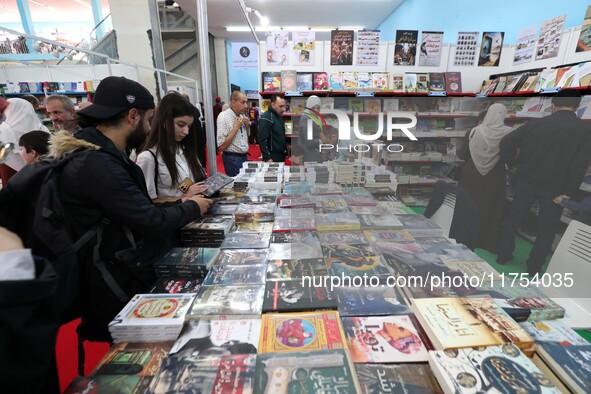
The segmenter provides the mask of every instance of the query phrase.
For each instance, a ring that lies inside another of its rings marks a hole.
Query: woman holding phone
[[[194,119],[194,107],[186,98],[177,93],[169,93],[160,101],[153,118],[151,130],[144,145],[143,150],[137,157],[137,164],[143,171],[149,195],[156,202],[175,201],[179,199],[187,199],[195,195],[203,193],[207,188],[202,182],[206,176],[205,170],[199,160],[195,124],[198,119]]]

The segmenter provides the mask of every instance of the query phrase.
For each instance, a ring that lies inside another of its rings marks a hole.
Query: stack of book
[[[161,277],[174,278],[190,277],[191,278],[202,278],[206,276],[220,249],[209,248],[183,247],[185,248],[173,248],[162,257],[155,262],[154,266],[157,276]]]
[[[191,222],[180,230],[182,246],[218,247],[219,247],[228,233],[234,225],[234,221],[231,217],[217,216],[204,218],[202,222]],[[232,208],[224,208],[227,207],[235,207],[232,205],[219,205],[213,210],[234,209]]]

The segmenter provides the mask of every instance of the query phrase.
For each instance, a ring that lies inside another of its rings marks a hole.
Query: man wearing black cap
[[[561,217],[563,208],[553,202],[554,198],[562,194],[571,195],[578,190],[586,170],[591,163],[591,125],[579,119],[575,112],[581,101],[580,92],[573,90],[562,90],[552,98],[553,114],[547,117],[530,121],[504,137],[500,144],[501,159],[516,170],[516,191],[512,206],[502,228],[497,263],[504,264],[513,259],[514,241],[518,227],[534,203],[538,200],[539,208],[538,229],[536,239],[527,262],[527,272],[532,275],[541,271],[544,262],[551,249],[556,229]]]
[[[211,200],[195,197],[168,204],[154,204],[148,194],[142,170],[127,157],[126,151],[139,147],[144,141],[155,106],[153,98],[149,91],[137,82],[121,77],[109,77],[102,80],[95,93],[93,104],[79,111],[80,123],[86,127],[74,136],[67,133],[59,133],[52,137],[50,155],[57,158],[63,157],[75,150],[86,149],[91,152],[73,158],[63,169],[61,177],[61,201],[67,213],[76,239],[101,221],[107,220],[108,224],[104,230],[100,256],[109,268],[112,276],[130,299],[134,294],[147,291],[154,279],[153,262],[164,251],[172,246],[174,231],[195,220],[199,219],[211,204]],[[80,337],[92,340],[111,340],[106,326],[123,307],[120,295],[116,296],[106,282],[92,280],[84,295],[85,304],[82,308],[82,323],[79,329]],[[87,275],[100,278],[99,268],[93,266],[92,246],[81,249],[79,259],[85,263],[83,269],[88,270]]]

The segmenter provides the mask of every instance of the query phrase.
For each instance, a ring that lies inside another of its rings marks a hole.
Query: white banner
[[[256,43],[242,43],[232,42],[232,68],[242,70],[251,69],[258,69],[258,51]]]

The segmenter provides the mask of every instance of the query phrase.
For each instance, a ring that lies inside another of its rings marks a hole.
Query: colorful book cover
[[[585,14],[578,41],[577,43],[576,52],[581,52],[591,50],[591,6],[588,6]]]
[[[544,360],[572,392],[579,393],[587,393],[591,392],[591,372],[589,369],[589,361],[591,358],[591,345],[579,346],[564,346],[556,344],[543,343],[538,351],[539,356]]]
[[[252,286],[202,286],[196,296],[190,311],[187,315],[187,320],[193,320],[216,315],[260,315],[261,313],[264,290],[264,285],[256,285]]]
[[[583,345],[589,345],[589,342],[586,340],[574,330],[558,319],[559,320],[551,320],[532,322],[523,322],[518,324],[538,343],[554,343],[563,346],[567,346],[574,345],[578,346]]]
[[[359,112],[363,112],[364,110],[364,100],[360,98],[350,98],[348,102],[349,112],[354,112],[352,113]]]
[[[516,347],[512,345],[484,347],[472,349],[463,349],[440,351],[433,351],[429,353],[429,364],[440,385],[445,393],[469,394],[502,393],[525,393],[556,394],[561,393],[550,380],[546,378],[533,362]]]
[[[281,393],[327,393],[354,394],[358,392],[354,374],[349,360],[345,351],[341,350],[325,351],[278,353],[261,354],[257,356],[257,362],[254,393],[268,394]]]
[[[281,72],[262,72],[262,79],[263,91],[272,92],[276,92],[280,91],[281,87]]]
[[[365,112],[372,113],[377,113],[381,112],[381,101],[378,97],[373,99],[365,99],[364,102],[364,108]]]
[[[304,279],[284,280],[270,280],[266,282],[265,297],[263,304],[263,312],[291,312],[306,311],[326,309],[336,309],[337,305],[337,300],[336,295],[324,287],[314,285],[313,278],[309,277]]]
[[[263,285],[265,282],[267,266],[262,264],[260,265],[230,265],[213,267],[208,273],[203,283],[204,286],[243,285]]]
[[[478,66],[483,66],[496,67],[499,65],[502,49],[504,36],[504,32],[483,32],[479,57],[478,60]]]
[[[183,393],[224,393],[229,392],[239,394],[252,393],[255,371],[256,354],[232,354],[230,355],[211,355],[200,357],[186,357],[170,356],[163,361],[162,368],[154,378],[148,390],[143,392],[150,394]]]
[[[323,312],[268,314],[263,314],[261,336],[258,353],[295,352],[303,351],[326,350],[345,349],[344,339],[339,317],[337,313],[332,311]]]
[[[325,213],[316,215],[316,221],[317,231],[358,230],[360,229],[360,224],[358,219],[356,215],[350,212],[341,212],[339,213]]]
[[[404,315],[412,313],[410,309],[398,290],[394,288],[354,287],[337,287],[338,304],[338,308],[340,316],[369,316],[392,315]]]
[[[283,70],[279,73],[281,73],[281,91],[288,92],[297,91],[297,70]]]
[[[418,320],[436,349],[440,350],[471,347],[499,345],[505,343],[513,343],[517,346],[524,349],[533,345],[533,340],[512,318],[495,306],[490,298],[437,298],[435,299],[414,299],[412,308]]]
[[[372,88],[382,90],[387,90],[388,88],[388,73],[383,73],[376,72],[372,73]]]
[[[365,72],[357,72],[357,87],[361,89],[373,88],[372,87],[372,77],[371,73]]]
[[[313,90],[328,90],[329,86],[328,81],[328,76],[326,72],[316,72],[318,73],[313,73]]]
[[[429,73],[429,92],[435,92],[437,93],[446,91],[444,73]]]
[[[90,375],[125,375],[154,376],[159,369],[162,361],[169,353],[174,342],[170,341],[166,342],[136,343],[121,343],[113,345],[97,365]]]
[[[398,65],[415,66],[417,51],[418,31],[414,30],[396,30],[396,40],[394,54],[394,65]]]
[[[196,294],[136,294],[122,310],[109,324],[109,328],[122,328],[130,326],[142,326],[161,327],[182,325],[186,314],[192,303]]]
[[[343,83],[344,88],[347,89],[358,88],[357,72],[351,72],[347,71],[342,73]]]
[[[331,30],[330,65],[334,66],[335,65],[339,66],[346,65],[350,66],[353,65],[354,39],[354,30]]]
[[[425,93],[429,91],[429,74],[427,73],[417,73],[416,76],[417,77],[416,84],[416,92],[423,92]]]
[[[405,78],[404,74],[399,74],[391,73],[391,77],[390,88],[395,92],[405,93]]]
[[[185,248],[173,248],[154,263],[155,267],[169,267],[173,266],[182,267],[188,267],[201,266],[209,268],[213,263],[219,253],[219,249],[213,248],[199,248],[187,247]],[[203,234],[195,234],[199,236]]]
[[[337,72],[331,72],[329,81],[330,89],[343,89],[345,88],[343,78],[343,73],[339,71],[335,71]]]
[[[177,357],[188,358],[200,356],[220,354],[218,353],[222,351],[227,351],[233,354],[256,354],[260,337],[261,319],[232,319],[230,315],[227,320],[192,320],[186,322],[180,335],[170,350],[170,354]]]
[[[536,51],[536,60],[548,59],[557,56],[559,51],[565,23],[566,15],[562,15],[547,20],[542,23]]]
[[[378,255],[369,244],[335,244],[333,245],[322,245],[323,254],[325,258],[335,258],[346,257],[346,258],[371,257]]]
[[[313,90],[313,74],[311,73],[297,73],[297,90],[300,91],[309,91]]]
[[[462,93],[462,83],[461,72],[445,72],[445,80],[446,92],[447,94],[454,93]]]
[[[405,91],[408,93],[417,92],[417,74],[415,73],[405,73],[404,76],[404,83]]]
[[[431,371],[427,364],[400,364],[396,365],[376,364],[356,364],[355,369],[361,389],[361,394],[444,394]]]
[[[343,275],[348,276],[355,277],[367,275],[369,276],[373,275],[378,276],[391,274],[391,272],[387,265],[384,264],[380,256],[372,256],[368,257],[335,257],[327,258],[326,260],[330,275],[339,276]]]
[[[342,323],[348,347],[353,363],[369,363],[392,362],[400,363],[415,362],[424,362],[428,361],[427,350],[418,335],[416,329],[408,316],[372,316],[370,317],[342,317]]]
[[[328,274],[327,266],[323,258],[302,259],[298,259],[270,260],[267,269],[267,282],[275,280],[285,280],[298,279],[307,276],[324,276]]]

